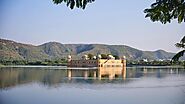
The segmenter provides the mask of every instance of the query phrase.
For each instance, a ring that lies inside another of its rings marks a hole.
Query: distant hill
[[[0,39],[0,60],[31,60],[29,61],[35,60],[33,61],[40,60],[62,58],[66,58],[66,56],[70,54],[76,59],[81,57],[82,55],[90,53],[95,55],[100,54],[111,54],[119,56],[123,56],[124,55],[130,60],[134,60],[147,59],[151,60],[166,59],[170,59],[173,57],[174,53],[167,52],[163,50],[151,51],[144,51],[133,48],[128,46],[122,45],[115,45],[95,44],[63,44],[55,42],[50,42],[37,46],[32,45],[28,44],[19,43],[14,41],[2,39]]]

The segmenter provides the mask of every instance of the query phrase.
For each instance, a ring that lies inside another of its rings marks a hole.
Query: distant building
[[[159,59],[157,60],[163,62],[165,60],[163,59]]]
[[[141,62],[148,62],[148,59],[143,59],[141,60],[139,61]]]

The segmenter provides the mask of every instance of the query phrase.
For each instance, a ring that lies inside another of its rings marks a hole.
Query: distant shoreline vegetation
[[[22,60],[0,60],[0,66],[3,65],[1,66],[6,65],[4,66],[9,65],[38,65],[53,66],[66,66],[67,64],[67,60],[63,59],[57,59],[55,60],[43,60],[45,61],[38,60],[34,61]]]
[[[185,66],[185,61],[177,61],[173,62],[168,60],[162,61],[157,61],[157,60],[145,62],[145,61],[140,60],[138,61],[127,61],[127,66],[136,66],[134,65],[141,66],[175,66],[173,65]]]
[[[13,65],[36,65],[51,66],[67,66],[67,60],[65,59],[54,59],[52,60],[43,60],[45,61],[37,60],[35,61],[31,60],[33,61],[23,60],[0,60],[0,67],[4,66]],[[148,62],[141,60],[127,60],[127,66],[136,66],[134,65],[143,66],[171,66],[176,65],[185,66],[185,61],[180,61],[172,62],[168,60],[164,61],[155,61],[157,60],[152,61],[148,61]]]

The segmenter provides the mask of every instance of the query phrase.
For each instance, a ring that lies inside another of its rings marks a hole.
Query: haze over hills
[[[75,58],[76,59],[81,57],[82,55],[91,53],[91,54],[95,55],[100,54],[111,54],[119,56],[123,56],[124,55],[126,56],[128,60],[137,60],[144,59],[153,60],[166,59],[170,59],[173,57],[174,53],[167,52],[163,50],[151,51],[144,51],[140,50],[124,45],[115,45],[95,44],[63,44],[56,42],[51,42],[45,43],[41,45],[36,46],[28,44],[19,43],[14,41],[2,39],[0,39],[0,60],[24,60],[35,61],[39,60],[40,61],[48,59],[55,59],[66,58],[67,55],[71,54],[73,58]]]

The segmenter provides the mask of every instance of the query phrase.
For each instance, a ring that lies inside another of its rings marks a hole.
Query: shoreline
[[[96,69],[99,67],[74,67],[60,66],[53,66],[39,65],[0,65],[0,68],[45,68],[60,69]],[[147,68],[158,69],[158,68],[162,69],[167,68],[184,68],[184,66],[176,65],[167,66],[163,66],[149,65],[151,66],[145,65],[128,65],[130,66],[125,67],[129,69],[132,68],[144,68],[142,67]]]

